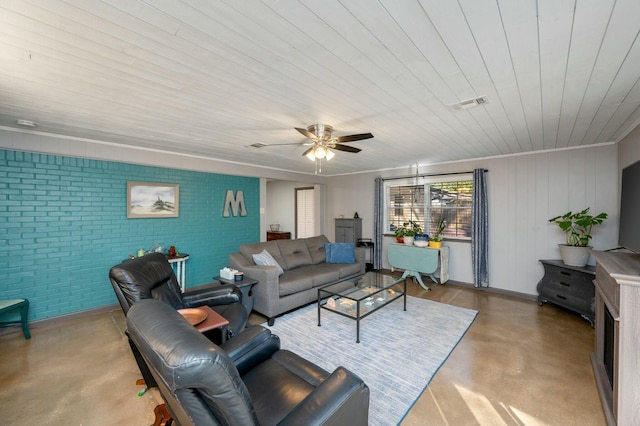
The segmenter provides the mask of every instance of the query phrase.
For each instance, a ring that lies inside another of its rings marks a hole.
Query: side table
[[[449,249],[446,245],[438,249],[427,247],[422,248],[410,245],[398,244],[394,243],[389,245],[388,252],[388,260],[392,267],[392,271],[396,268],[405,269],[402,278],[413,276],[421,287],[426,290],[430,290],[422,281],[421,274],[428,274],[431,279],[437,283],[443,284],[449,280]],[[436,276],[439,271],[439,278]]]
[[[593,282],[595,278],[595,267],[587,265],[583,267],[567,266],[560,260],[540,260],[544,267],[545,274],[537,285],[538,297],[538,303],[541,307],[545,302],[550,302],[580,314],[585,319],[593,326],[595,315],[594,309],[595,289]]]
[[[202,333],[215,343],[219,345],[225,342],[227,338],[227,326],[230,322],[207,305],[203,305],[196,308],[207,313],[207,317],[200,323],[193,325],[197,330]]]
[[[183,293],[185,292],[186,283],[185,278],[185,263],[189,258],[189,254],[184,254],[179,256],[173,257],[168,257],[168,261],[171,265],[172,269],[173,269],[176,276],[179,284]]]
[[[248,315],[252,312],[253,302],[253,298],[252,289],[254,285],[258,284],[258,280],[253,279],[246,277],[240,281],[231,280],[223,278],[219,276],[214,276],[213,279],[221,283],[226,284],[233,284],[241,290],[243,296],[242,301],[243,305],[247,311]]]

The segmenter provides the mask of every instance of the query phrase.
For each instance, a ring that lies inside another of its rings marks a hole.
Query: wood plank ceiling
[[[341,152],[323,166],[323,174],[332,175],[482,157],[618,141],[640,122],[640,1],[636,0],[215,0],[3,0],[0,4],[0,127],[17,128],[16,119],[35,121],[38,131],[163,150],[313,174],[313,163],[301,156],[306,139],[293,129],[324,122],[335,127],[334,135],[372,132],[375,138],[349,144],[363,150],[357,154]],[[456,110],[451,105],[483,95],[489,102],[470,109]],[[291,144],[256,149],[248,146],[255,144]]]

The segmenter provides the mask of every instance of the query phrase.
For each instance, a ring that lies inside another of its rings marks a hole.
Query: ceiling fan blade
[[[361,149],[345,145],[335,144],[335,146],[332,146],[331,149],[354,153],[357,153],[361,151]]]
[[[295,145],[306,145],[307,143],[296,142],[294,143],[287,143],[269,144],[265,144],[258,142],[253,144],[249,145],[249,147],[254,148],[259,148],[275,146]]]
[[[336,142],[340,143],[349,142],[367,139],[375,137],[370,133],[364,133],[362,134],[358,134],[343,136],[337,137],[335,138]]]
[[[300,128],[295,128],[295,129],[306,137],[311,139],[316,140],[317,138],[317,136],[310,132],[306,129]]]
[[[312,146],[312,147],[306,150],[302,155],[303,156],[305,156],[314,149],[314,146]]]

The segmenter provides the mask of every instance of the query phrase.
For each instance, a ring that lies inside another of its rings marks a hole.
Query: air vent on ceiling
[[[486,104],[488,101],[486,96],[481,96],[479,97],[462,101],[460,103],[452,105],[453,108],[457,110],[466,109],[476,106],[484,104]]]
[[[19,120],[16,120],[16,124],[26,127],[37,127],[36,123],[33,122],[33,121],[21,119],[17,119]]]

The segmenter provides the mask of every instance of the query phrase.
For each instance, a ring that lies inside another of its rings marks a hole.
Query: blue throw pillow
[[[326,263],[355,263],[354,243],[325,243]]]

